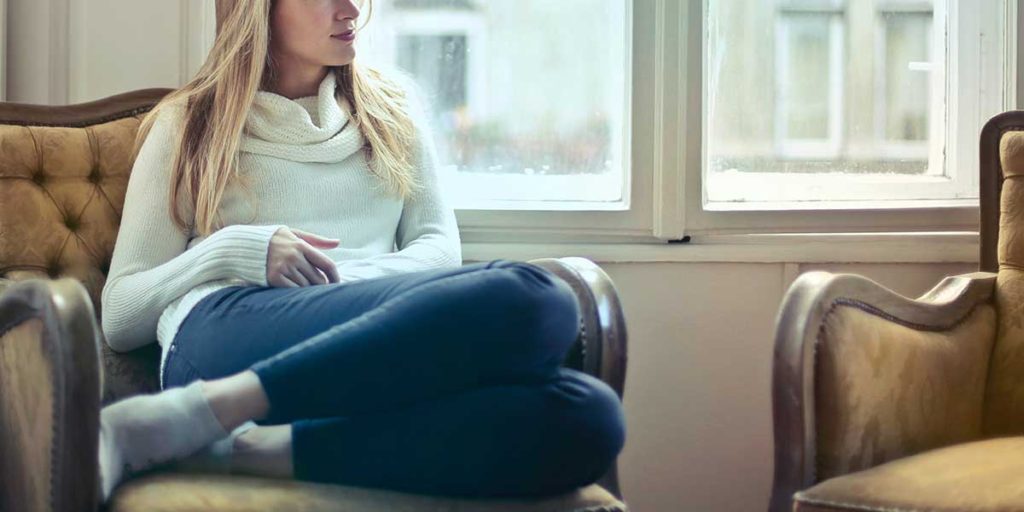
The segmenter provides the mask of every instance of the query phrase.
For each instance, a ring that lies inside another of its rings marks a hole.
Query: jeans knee
[[[607,472],[614,463],[624,446],[626,437],[625,419],[620,400],[615,391],[604,382],[585,374],[577,373],[573,378],[563,379],[560,383],[566,394],[572,397],[571,405],[552,415],[552,432],[559,432],[562,438],[559,442],[564,451],[560,456],[564,458],[565,467],[579,468],[579,474],[573,475],[575,485],[586,485],[597,480]]]
[[[568,283],[551,272],[541,267],[525,262],[506,262],[502,267],[505,278],[502,283],[500,292],[506,300],[510,301],[511,309],[517,314],[520,325],[530,330],[529,334],[541,339],[549,339],[564,340],[567,344],[575,339],[579,329],[580,317],[579,304],[575,293]]]

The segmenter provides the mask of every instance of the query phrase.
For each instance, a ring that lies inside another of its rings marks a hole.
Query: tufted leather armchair
[[[130,353],[113,353],[101,339],[99,300],[115,241],[132,162],[131,149],[142,116],[169,90],[149,89],[120,95],[88,104],[48,107],[0,103],[0,454],[0,510],[79,511],[96,510],[97,454],[99,411],[101,405],[133,394],[158,391],[156,374],[159,355],[155,344]],[[624,511],[615,465],[599,482],[562,495],[528,500],[468,500],[426,496],[375,489],[245,477],[158,472],[129,482],[117,490],[109,509],[120,512],[205,510],[220,511],[298,510],[307,511],[363,511],[472,510],[502,512],[561,511]],[[584,312],[579,338],[563,364],[601,378],[622,397],[626,360],[626,334],[622,309],[611,281],[601,269],[582,257],[532,260],[564,278],[576,292]]]
[[[1024,510],[1024,312],[1024,140],[1024,110],[997,115],[984,128],[981,139],[981,272],[948,277],[918,299],[906,298],[860,276],[814,272],[801,275],[783,299],[777,324],[773,379],[773,407],[775,422],[775,482],[770,508],[774,511],[880,511],[884,510],[977,511]]]

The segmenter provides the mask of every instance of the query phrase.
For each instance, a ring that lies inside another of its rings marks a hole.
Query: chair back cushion
[[[991,138],[998,137],[998,159],[992,159],[1000,168],[987,171],[998,175],[1001,180],[997,251],[998,273],[995,301],[998,313],[998,335],[991,359],[985,402],[985,429],[988,436],[1016,435],[1024,434],[1024,180],[1024,123],[1018,129],[1001,129],[985,134]],[[982,151],[986,151],[984,138]],[[1018,123],[1024,119],[1018,116]]]
[[[169,90],[149,89],[115,96],[91,103],[66,106],[44,106],[0,103],[0,279],[18,280],[36,278],[72,277],[85,284],[98,318],[102,314],[100,300],[118,231],[127,184],[133,163],[132,149],[142,118]],[[156,365],[158,350],[155,344],[127,355],[114,355],[103,342],[105,353],[105,402],[133,394],[156,389]]]

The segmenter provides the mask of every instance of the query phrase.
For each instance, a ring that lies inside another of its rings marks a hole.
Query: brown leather
[[[996,295],[996,303],[999,310],[998,337],[993,355],[985,401],[986,434],[993,436],[1018,435],[1024,434],[1024,388],[1021,377],[1024,366],[1024,131],[1011,130],[1002,132],[999,141],[999,159],[1003,180],[1000,196],[1000,214],[997,252],[999,267]],[[1024,120],[1024,112],[1007,120]]]
[[[189,512],[199,510],[226,512],[259,512],[273,510],[284,510],[296,512],[464,512],[625,512],[627,507],[599,485],[590,485],[565,494],[543,498],[519,500],[492,499],[482,500],[448,498],[369,488],[234,476],[196,475],[166,473],[131,481],[118,490],[109,512]]]
[[[831,479],[797,494],[795,498],[795,511],[871,511],[998,512],[1021,511],[1024,506],[1024,437],[1011,437],[972,442],[935,450],[897,460],[863,471]]]
[[[153,105],[170,92],[172,89],[154,88],[134,91],[91,102],[57,107],[9,102],[0,104],[0,125],[38,126],[82,128],[143,114],[151,109]]]
[[[984,126],[981,134],[980,169],[980,270],[990,272],[998,271],[997,242],[999,235],[1000,206],[999,202],[1003,183],[1002,161],[1000,148],[1004,133],[1024,131],[1024,114],[1020,111],[1010,111],[995,116]]]
[[[97,498],[97,454],[101,379],[94,313],[82,285],[70,278],[57,281],[30,280],[9,285],[0,295],[0,455],[0,511],[33,510],[63,512],[91,510]]]
[[[825,319],[818,339],[815,417],[817,423],[816,458],[817,478],[821,480],[872,467],[884,462],[933,448],[979,439],[982,435],[982,406],[990,355],[995,337],[995,310],[990,304],[982,304],[954,328],[947,331],[924,330],[881,319],[875,314],[852,305],[836,306]]]
[[[134,138],[143,114],[169,90],[162,89],[123,94],[88,104],[59,107],[32,106],[0,103],[0,118],[17,124],[0,125],[0,278],[14,279],[72,277],[84,284],[100,318],[100,296],[116,238],[128,179],[131,169]],[[159,350],[153,345],[129,354],[115,356],[103,342],[104,360],[107,376],[104,397],[105,404],[135,393],[158,390],[155,361]],[[40,126],[62,124],[72,127]]]

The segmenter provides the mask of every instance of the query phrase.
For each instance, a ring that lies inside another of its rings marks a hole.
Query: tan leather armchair
[[[131,147],[142,116],[169,90],[151,89],[121,95],[88,104],[59,107],[0,104],[0,455],[0,511],[87,511],[97,509],[97,432],[101,405],[130,395],[158,390],[156,374],[159,355],[155,344],[128,354],[112,353],[101,339],[98,304],[115,241],[132,161]],[[513,512],[544,511],[608,512],[625,511],[614,465],[599,482],[562,495],[528,500],[467,500],[417,495],[384,490],[255,478],[160,472],[128,482],[117,491],[108,508],[117,512],[206,510],[213,511],[476,511]],[[600,268],[582,257],[532,260],[562,276],[577,293],[584,313],[578,341],[563,364],[603,379],[622,397],[626,363],[626,335],[623,312],[612,283]]]
[[[777,324],[773,379],[773,405],[775,425],[775,480],[770,510],[829,511],[921,510],[938,511],[997,511],[1024,510],[1024,182],[1024,111],[1001,114],[986,124],[981,139],[981,272],[949,277],[917,299],[905,298],[861,276],[820,272],[804,274],[792,285],[782,303]]]

